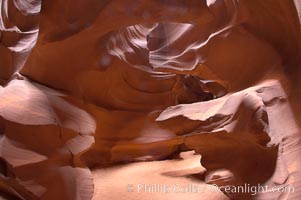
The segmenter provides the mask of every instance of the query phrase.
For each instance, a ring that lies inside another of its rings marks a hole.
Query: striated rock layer
[[[301,161],[298,156],[301,152],[301,146],[300,65],[301,61],[300,2],[291,0],[192,0],[188,1],[174,0],[152,1],[100,0],[0,0],[0,146],[0,195],[5,199],[79,200],[100,199],[301,199]],[[152,185],[196,184],[205,189],[202,193],[187,192],[166,194],[158,192],[138,192],[136,186],[141,183]],[[266,191],[245,191],[239,192],[227,191],[224,186],[245,186],[253,187],[260,185],[270,188]],[[289,188],[294,191],[274,192],[271,188]],[[134,187],[132,192],[126,189],[131,183]]]

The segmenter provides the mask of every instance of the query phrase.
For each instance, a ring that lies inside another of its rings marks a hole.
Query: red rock
[[[301,150],[300,143],[301,108],[299,102],[300,94],[300,63],[301,59],[300,6],[298,1],[267,0],[263,1],[193,0],[136,1],[58,0],[1,0],[0,5],[0,134],[0,195],[7,199],[73,199],[83,200],[94,199],[143,199],[147,198],[166,199],[224,199],[228,197],[234,199],[300,199],[300,191],[301,163],[298,158]],[[136,189],[137,184],[172,186],[175,182],[186,184],[198,184],[207,191],[203,194],[177,194],[175,190],[168,195],[157,192],[139,193]],[[293,187],[296,192],[237,192],[227,192],[226,185],[234,187],[244,186]],[[134,183],[134,192],[126,192],[126,186]],[[208,192],[215,188],[218,192]],[[117,179],[121,179],[120,186]]]

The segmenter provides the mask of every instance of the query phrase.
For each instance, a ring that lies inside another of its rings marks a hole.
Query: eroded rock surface
[[[300,199],[301,162],[298,157],[301,151],[300,140],[301,107],[299,101],[301,93],[300,83],[301,39],[298,1],[268,0],[193,0],[189,1],[173,0],[156,1],[100,0],[1,0],[0,5],[0,80],[0,179],[1,197],[8,199],[71,199],[85,200],[92,199],[146,199],[150,198],[167,199],[181,198],[198,199]],[[155,184],[173,184],[178,181],[188,184],[199,184],[210,190],[214,185],[220,187],[218,193],[175,195],[130,193],[126,191],[127,182]],[[222,186],[240,186],[246,184],[250,186],[264,185],[270,187],[294,187],[294,192],[274,192],[270,191],[234,193],[225,191]],[[117,183],[118,178],[123,179],[122,186]],[[126,174],[133,178],[127,180]]]

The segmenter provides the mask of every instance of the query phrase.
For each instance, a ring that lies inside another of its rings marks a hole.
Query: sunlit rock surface
[[[299,0],[193,0],[189,1],[173,0],[154,1],[140,0],[134,2],[126,0],[0,0],[0,155],[0,196],[4,199],[80,200],[99,199],[281,199],[301,199],[301,142],[300,69],[301,57],[300,4]],[[202,188],[202,192],[183,192],[171,191],[167,194],[157,190],[145,192],[138,191],[138,184],[173,186],[177,185],[196,185]],[[268,187],[265,191],[228,192],[224,186],[245,186],[253,187],[260,185]],[[283,192],[272,191],[272,188],[288,188],[292,190]],[[128,190],[128,185],[133,185],[133,190]]]

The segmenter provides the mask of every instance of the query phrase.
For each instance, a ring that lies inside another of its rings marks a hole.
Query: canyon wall
[[[150,199],[155,197],[125,191],[127,181],[135,183],[151,180],[155,183],[182,181],[186,183],[202,184],[207,188],[216,185],[220,187],[219,193],[194,194],[188,197],[184,195],[180,199],[300,199],[301,161],[298,157],[301,152],[300,79],[301,71],[300,2],[291,0],[156,0],[152,1],[104,0],[0,0],[0,144],[0,195],[5,199],[62,199],[66,200],[111,199]],[[255,186],[259,184],[271,187],[293,187],[295,192],[258,192],[255,196],[248,192],[238,193],[228,192],[222,189],[225,185],[240,186],[245,184]],[[160,196],[156,199],[174,199],[174,196]],[[123,178],[122,186],[116,181]]]

